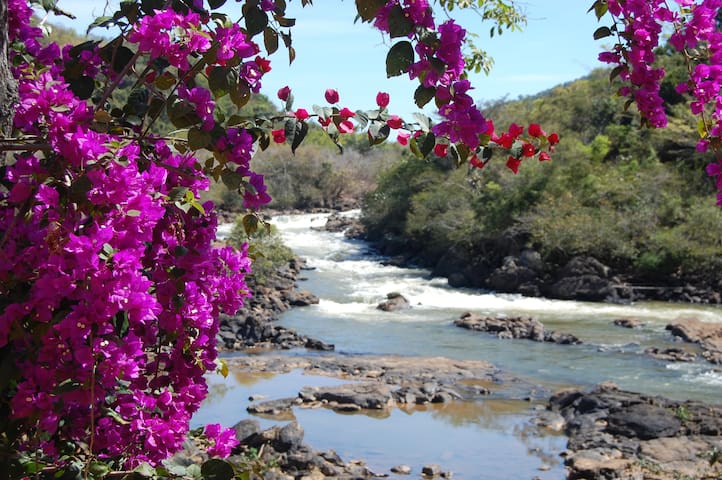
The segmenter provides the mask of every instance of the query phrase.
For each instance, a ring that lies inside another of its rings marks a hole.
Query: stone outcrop
[[[356,239],[363,239],[365,236],[365,229],[360,220],[356,217],[351,217],[334,212],[329,216],[323,230],[331,232],[343,232],[345,237]]]
[[[226,350],[241,350],[249,348],[270,348],[287,349],[301,347],[324,351],[333,350],[334,346],[299,334],[289,329],[273,324],[280,314],[292,307],[308,306],[319,302],[318,297],[307,291],[298,289],[297,282],[300,273],[305,267],[305,262],[298,258],[294,258],[288,264],[278,268],[275,274],[266,279],[263,285],[256,284],[252,277],[248,278],[249,289],[252,293],[251,297],[245,300],[244,307],[234,315],[222,315],[220,319],[220,327],[217,337],[219,348]]]
[[[268,480],[320,479],[329,478],[357,479],[361,480],[378,478],[379,474],[374,472],[361,461],[344,462],[334,450],[317,451],[304,442],[304,429],[295,421],[282,426],[276,426],[263,430],[257,420],[243,420],[233,427],[240,444],[227,460],[238,467],[239,473],[245,471],[250,472],[249,478]],[[199,463],[208,460],[208,455],[194,443],[188,443],[184,449],[169,460],[169,464],[186,466],[192,463]]]
[[[722,472],[722,463],[710,461],[722,445],[722,407],[693,402],[681,402],[619,390],[614,384],[602,384],[588,391],[566,390],[552,396],[549,403],[550,410],[560,414],[564,420],[564,431],[569,438],[565,463],[569,470],[568,479],[627,479],[646,478],[662,480],[684,478],[717,478]]]
[[[698,356],[696,353],[685,350],[681,348],[671,348],[661,349],[657,347],[650,347],[644,350],[645,354],[646,354],[661,360],[667,361],[684,362],[693,362],[697,360]]]
[[[666,330],[670,331],[673,336],[678,337],[687,342],[698,344],[702,350],[702,356],[708,361],[715,364],[722,364],[722,324],[703,322],[697,319],[681,319],[667,325]]]
[[[580,344],[583,342],[573,335],[546,330],[543,324],[539,321],[531,317],[495,317],[483,316],[468,312],[453,323],[457,326],[471,330],[490,333],[502,339],[526,339],[541,342],[546,342],[562,344]]]
[[[442,403],[455,400],[479,400],[489,398],[520,399],[540,399],[549,397],[546,390],[500,370],[487,362],[454,360],[441,357],[376,356],[366,355],[353,356],[325,355],[303,357],[299,356],[263,355],[230,358],[226,360],[229,367],[235,371],[282,373],[300,369],[310,375],[332,376],[354,382],[334,387],[317,387],[300,391],[297,399],[292,399],[293,405],[321,403],[327,407],[331,401],[341,405],[356,405],[361,408],[376,409],[379,405],[396,406],[432,403]],[[277,404],[270,404],[269,409],[283,410]]]

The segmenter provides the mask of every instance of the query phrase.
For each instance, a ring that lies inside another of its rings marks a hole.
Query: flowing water
[[[679,399],[695,399],[719,404],[722,391],[722,370],[707,363],[674,363],[655,359],[643,353],[646,347],[694,347],[673,342],[665,326],[676,319],[689,317],[711,322],[722,322],[722,310],[712,307],[658,303],[622,305],[552,300],[449,287],[445,279],[429,277],[429,271],[388,266],[364,242],[348,240],[339,234],[322,231],[327,214],[279,216],[273,220],[288,246],[306,260],[309,268],[299,286],[321,297],[319,305],[289,310],[278,322],[305,335],[335,344],[338,354],[392,354],[434,356],[488,361],[527,380],[553,388],[569,385],[592,385],[609,379],[624,389]],[[486,402],[482,405],[459,405],[408,411],[395,410],[383,421],[362,415],[338,415],[326,411],[296,410],[295,414],[306,431],[306,440],[316,448],[335,448],[339,454],[363,458],[379,468],[387,469],[396,461],[417,465],[434,461],[452,469],[457,478],[563,478],[560,459],[550,460],[539,452],[560,452],[564,447],[563,437],[530,435],[526,425],[529,406],[511,402]],[[585,343],[578,345],[543,344],[524,340],[500,340],[491,336],[454,327],[452,322],[468,311],[488,315],[535,316],[549,329],[574,334]],[[231,423],[239,419],[238,407],[251,391],[274,394],[285,388],[291,396],[298,386],[314,384],[315,380],[297,373],[242,382],[211,377],[211,388],[219,389],[195,419]],[[410,301],[412,309],[386,313],[375,308],[391,292],[400,292]],[[642,328],[626,329],[611,324],[618,317],[642,320]],[[234,406],[233,417],[223,416],[227,409],[217,406],[223,400]]]

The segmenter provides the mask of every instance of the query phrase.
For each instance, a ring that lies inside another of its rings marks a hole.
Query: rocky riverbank
[[[334,346],[317,339],[313,339],[273,323],[281,313],[292,307],[301,307],[319,303],[319,299],[310,292],[299,288],[298,282],[301,278],[301,272],[306,268],[303,260],[296,257],[277,269],[265,279],[262,285],[254,281],[253,277],[248,277],[247,281],[251,296],[245,302],[245,306],[234,315],[222,315],[220,321],[220,329],[217,337],[219,348],[226,351],[238,351],[251,348],[262,349],[288,349],[302,347],[315,350],[328,351],[333,350]]]
[[[384,356],[343,356],[326,354],[309,356],[262,355],[228,359],[229,368],[234,372],[258,375],[281,374],[300,370],[309,376],[309,385],[299,388],[294,396],[256,399],[248,408],[249,414],[278,419],[280,423],[264,430],[255,418],[241,420],[234,427],[241,444],[230,459],[247,468],[256,468],[260,478],[274,480],[369,479],[400,475],[411,470],[428,480],[453,477],[453,465],[398,465],[390,471],[373,471],[365,462],[342,460],[334,450],[317,451],[305,442],[303,427],[296,421],[293,412],[297,409],[329,409],[329,415],[363,414],[378,419],[389,415],[391,410],[413,408],[422,405],[489,402],[514,399],[527,403],[524,436],[542,436],[551,431],[564,433],[568,439],[566,448],[544,454],[548,462],[538,468],[542,471],[557,463],[559,471],[563,463],[566,478],[591,480],[622,479],[676,480],[685,479],[718,479],[722,473],[722,407],[689,401],[681,402],[621,390],[609,383],[586,389],[566,389],[553,393],[503,371],[486,362],[414,357]],[[180,462],[203,461],[203,453],[191,445],[175,460]],[[333,386],[313,386],[311,378],[326,376],[342,379],[344,383]],[[337,426],[343,430],[344,416],[339,416]]]
[[[557,393],[549,401],[549,413],[559,415],[558,421],[569,438],[568,451],[564,453],[569,479],[653,479],[657,480],[700,479],[718,479],[722,474],[722,407],[693,402],[680,402],[619,390],[614,384],[602,384],[590,390],[568,390]]]
[[[442,255],[433,258],[408,250],[404,239],[391,236],[370,240],[379,252],[392,258],[392,263],[401,266],[423,266],[430,269],[433,276],[446,277],[452,287],[486,288],[501,293],[518,293],[532,297],[543,297],[556,299],[619,303],[639,301],[657,301],[722,305],[722,285],[716,277],[709,276],[681,277],[670,275],[664,279],[645,279],[643,274],[632,269],[616,270],[589,256],[579,255],[555,262],[543,259],[539,252],[525,246],[524,234],[510,232],[501,238],[489,239],[483,251],[473,252],[452,246]],[[325,226],[328,231],[343,232],[347,237],[367,240],[364,227],[360,220],[333,213]]]

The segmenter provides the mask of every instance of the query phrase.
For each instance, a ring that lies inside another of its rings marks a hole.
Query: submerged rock
[[[633,329],[642,327],[645,323],[640,320],[632,318],[620,318],[614,320],[613,323],[614,325],[625,328]]]
[[[672,348],[662,349],[655,347],[650,347],[645,350],[645,354],[647,354],[658,359],[667,361],[688,362],[693,362],[698,359],[698,355],[694,352],[690,352],[680,348]]]

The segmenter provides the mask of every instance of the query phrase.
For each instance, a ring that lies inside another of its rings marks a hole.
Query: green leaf
[[[413,31],[414,25],[405,14],[401,6],[397,4],[390,10],[388,19],[389,31],[390,38],[406,37]]]
[[[251,92],[250,87],[245,80],[238,80],[230,91],[230,97],[232,101],[236,106],[236,107],[241,108],[247,104],[251,97]]]
[[[202,479],[202,474],[201,467],[196,464],[192,464],[187,467],[186,471],[186,475],[194,479]]]
[[[421,152],[418,145],[417,139],[414,137],[412,137],[409,142],[409,146],[412,153],[419,158],[423,160],[424,156]]]
[[[141,7],[144,12],[148,14],[152,14],[154,10],[158,10],[162,9],[165,4],[167,3],[166,0],[141,0]]]
[[[181,477],[185,476],[187,472],[187,468],[184,466],[176,464],[172,464],[174,465],[167,465],[168,473],[173,476]]]
[[[102,16],[95,19],[88,27],[86,31],[86,34],[90,32],[93,28],[100,27],[104,27],[114,23],[114,18],[110,16]]]
[[[281,27],[288,28],[294,27],[296,23],[296,19],[281,17],[283,16],[274,15],[274,19],[278,22]]]
[[[113,70],[118,73],[122,72],[130,62],[133,58],[135,54],[130,48],[124,46],[120,46],[115,50],[113,60]]]
[[[155,470],[151,465],[146,462],[145,462],[137,466],[133,471],[134,473],[138,473],[143,476],[147,477],[151,477],[155,475],[156,471]]]
[[[244,4],[243,11],[245,19],[245,24],[248,35],[250,37],[254,36],[262,32],[268,26],[268,18],[266,13],[262,9],[257,6],[251,6],[249,1],[249,3]]]
[[[370,22],[375,19],[377,14],[378,10],[386,4],[386,0],[356,0],[356,6],[358,15],[362,20],[364,22]]]
[[[88,99],[92,96],[95,86],[93,78],[86,76],[81,76],[81,77],[74,79],[68,81],[69,88],[79,99],[84,100]]]
[[[697,131],[701,139],[702,138],[706,138],[708,134],[708,131],[707,126],[704,120],[700,119],[697,124]]]
[[[88,472],[95,478],[102,478],[110,473],[111,469],[107,464],[100,462],[91,462],[88,467]]]
[[[268,54],[270,55],[274,53],[278,50],[279,45],[279,41],[278,34],[274,29],[268,27],[263,30],[264,45]]]
[[[219,459],[210,459],[202,464],[201,469],[202,476],[206,480],[232,480],[234,476],[234,471],[232,466],[226,461]]]
[[[284,106],[286,111],[291,111],[293,108],[293,104],[295,99],[293,94],[289,93]]]
[[[194,128],[189,129],[187,137],[188,139],[188,145],[190,149],[196,151],[202,149],[211,148],[212,138],[210,132],[204,131],[197,127],[192,127]]]
[[[430,128],[430,118],[427,116],[423,114],[418,112],[414,112],[413,115],[419,124],[421,128],[424,132],[428,132]]]
[[[169,120],[175,127],[180,129],[189,127],[197,124],[200,120],[193,106],[189,103],[176,97],[168,103],[167,111]]]
[[[623,65],[619,65],[612,69],[609,75],[609,81],[611,82],[624,71],[626,67],[622,66]]]
[[[226,2],[226,0],[208,0],[208,3],[211,9],[217,9],[224,5]]]
[[[387,124],[379,122],[373,122],[369,129],[369,139],[371,145],[377,145],[383,143],[387,139],[390,134],[390,128]]]
[[[607,1],[606,0],[604,1],[598,0],[596,1],[594,6],[595,14],[598,20],[599,20],[607,13],[608,9]]]
[[[362,110],[357,110],[356,113],[355,111],[356,115],[354,118],[358,124],[360,129],[365,129],[368,124],[369,120],[369,116],[368,116],[367,112],[366,112]]]
[[[457,168],[465,164],[470,154],[470,151],[469,147],[462,143],[458,144],[452,144],[450,149],[455,160],[455,164]]]
[[[428,156],[434,148],[436,141],[435,135],[431,132],[427,132],[423,137],[419,137],[420,145],[420,150],[424,158]]]
[[[426,87],[423,85],[419,85],[416,90],[414,94],[414,100],[417,107],[422,108],[427,104],[435,97],[436,91],[435,87]]]
[[[259,221],[257,217],[252,214],[248,214],[243,217],[242,222],[245,232],[247,236],[252,236],[257,232],[258,228]],[[226,369],[227,372],[227,366]]]
[[[188,187],[175,187],[170,190],[168,196],[171,201],[178,201],[184,198],[188,189]]]
[[[157,87],[161,90],[167,90],[173,87],[176,83],[177,79],[175,75],[168,71],[164,71],[161,75],[157,77],[154,83],[156,87]]]
[[[386,62],[386,67],[387,77],[392,77],[401,75],[407,72],[409,68],[414,62],[414,53],[412,44],[408,41],[400,41],[392,46],[387,55]]]
[[[270,136],[264,133],[259,137],[258,142],[259,140],[259,145],[262,151],[265,151],[270,145]]]
[[[302,121],[297,123],[296,127],[296,131],[293,140],[291,144],[291,149],[292,153],[295,153],[296,149],[300,146],[306,136],[308,132],[308,124]]]
[[[240,173],[226,168],[221,173],[221,178],[224,184],[227,187],[232,190],[238,190],[243,182],[243,177]]]
[[[208,76],[208,84],[211,91],[216,99],[220,98],[230,93],[232,86],[236,83],[235,76],[235,72],[232,68],[228,67],[217,66],[217,67],[212,68]]]
[[[609,27],[603,26],[596,29],[593,35],[594,40],[599,40],[601,39],[612,35],[612,32]]]
[[[217,359],[217,367],[218,367],[217,371],[226,379],[229,373],[229,370],[227,362],[223,359]]]

